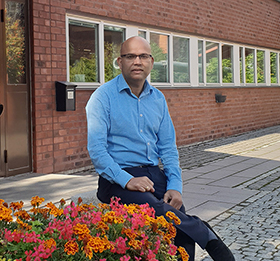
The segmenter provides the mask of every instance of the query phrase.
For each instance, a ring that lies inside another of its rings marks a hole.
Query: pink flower
[[[121,257],[120,260],[121,261],[126,261],[130,260],[130,257],[125,255],[126,256]]]

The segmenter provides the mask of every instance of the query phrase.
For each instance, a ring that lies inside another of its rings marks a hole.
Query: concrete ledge
[[[100,203],[102,202],[98,200],[96,193],[97,193],[97,189],[95,189],[93,190],[77,194],[71,197],[71,201],[73,201],[76,205],[78,202],[78,198],[81,197],[83,201],[83,203],[88,204],[92,203],[92,204],[97,206],[99,202]]]

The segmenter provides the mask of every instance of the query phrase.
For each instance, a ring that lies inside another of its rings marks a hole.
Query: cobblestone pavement
[[[276,261],[280,261],[280,167],[246,182],[238,186],[240,188],[254,190],[258,192],[252,197],[244,201],[211,220],[210,223],[219,235],[230,248],[234,254],[236,261],[263,261],[267,260]],[[228,138],[223,142],[227,143],[234,142],[259,137],[270,133],[279,132],[279,126],[253,132],[234,137]],[[195,160],[189,165],[183,163],[182,168],[195,168],[214,160],[207,157],[213,155],[199,149],[202,161]],[[197,247],[196,261],[208,261],[212,260],[206,252]],[[213,147],[222,145],[223,140],[219,140],[199,145],[198,147],[210,148],[212,143]],[[227,157],[231,155],[221,153],[221,154],[216,153],[215,161]],[[181,148],[181,155],[193,152]]]
[[[263,261],[267,260],[276,261],[280,261],[280,192],[279,183],[263,183],[263,179],[248,186],[247,188],[254,187],[260,190],[259,194],[245,201],[224,213],[210,222],[219,235],[230,248],[234,254],[237,261],[246,260]],[[208,261],[212,260],[205,251],[203,252],[198,248],[199,256],[200,257],[195,260]],[[280,174],[280,169],[268,176],[268,179],[273,180],[275,176]]]

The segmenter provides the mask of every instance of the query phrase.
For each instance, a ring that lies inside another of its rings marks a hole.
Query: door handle
[[[3,110],[3,106],[4,105],[0,104],[0,116],[2,114]]]

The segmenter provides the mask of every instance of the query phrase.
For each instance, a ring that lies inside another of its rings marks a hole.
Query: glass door
[[[2,176],[8,176],[31,171],[31,133],[30,102],[29,62],[28,34],[28,0],[8,1],[1,1],[4,6],[4,20],[1,24],[3,38],[1,40],[1,44],[5,47],[2,55],[1,64],[1,84],[0,88],[1,96],[1,102],[4,108],[1,116],[1,166]]]

